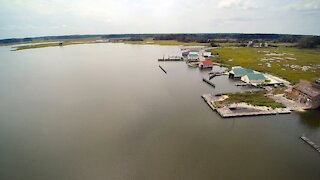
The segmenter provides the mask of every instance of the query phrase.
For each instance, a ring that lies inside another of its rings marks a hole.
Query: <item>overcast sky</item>
[[[52,35],[93,34],[143,33],[231,33],[235,32],[244,33],[274,33],[307,34],[320,35],[320,0],[160,0],[46,0],[0,0],[0,39],[16,37],[28,37]]]

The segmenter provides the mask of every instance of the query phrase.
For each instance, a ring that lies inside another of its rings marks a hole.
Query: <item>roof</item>
[[[236,75],[245,75],[251,73],[252,73],[254,72],[250,69],[248,69],[240,67],[235,67],[237,68],[232,68],[233,73]]]
[[[309,82],[304,80],[302,80],[302,81],[293,87],[293,88],[306,94],[312,97],[320,96],[320,89],[319,89],[314,86]]]
[[[194,52],[190,51],[189,54],[192,55],[199,55],[199,53],[198,52]]]
[[[265,76],[263,74],[259,73],[250,73],[246,74],[250,81],[251,80],[266,80]]]
[[[194,56],[192,57],[198,57],[198,54],[195,54],[189,53],[188,56],[190,57]]]
[[[204,65],[212,65],[213,64],[211,60],[205,60],[200,62]]]
[[[190,52],[195,53],[197,53],[201,50],[197,49],[191,49]]]

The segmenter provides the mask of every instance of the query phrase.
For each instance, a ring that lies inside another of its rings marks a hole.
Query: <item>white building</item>
[[[199,61],[199,53],[197,52],[189,52],[189,53],[187,57],[188,61]]]
[[[207,51],[203,52],[203,55],[202,56],[206,58],[212,57],[212,53],[210,52],[205,52]]]

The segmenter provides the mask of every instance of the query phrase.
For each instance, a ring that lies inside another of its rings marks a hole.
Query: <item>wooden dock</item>
[[[167,71],[165,70],[164,69],[160,64],[159,67],[163,72],[167,74]]]
[[[216,98],[210,94],[205,94],[201,96],[208,105],[212,110],[215,110],[215,108],[213,104],[211,103],[217,100],[216,99]]]
[[[314,149],[320,153],[320,146],[315,144],[315,143],[305,136],[303,134],[300,138],[305,142],[308,144]]]
[[[203,78],[203,81],[215,88],[215,86],[212,82],[207,79]]]
[[[209,76],[210,74],[209,80],[211,80],[213,78],[217,76],[221,76],[226,74],[225,73],[217,72],[209,72]]]
[[[252,116],[269,115],[275,115],[277,114],[276,111],[271,110],[267,111],[256,111],[240,112],[233,112],[230,108],[226,107],[222,107],[224,108],[220,108],[216,109],[216,110],[221,117],[226,118],[237,117]]]
[[[251,86],[251,84],[249,83],[240,83],[236,84],[236,86]]]
[[[184,61],[183,57],[177,56],[170,56],[166,58],[165,57],[157,59],[159,60],[157,61]]]

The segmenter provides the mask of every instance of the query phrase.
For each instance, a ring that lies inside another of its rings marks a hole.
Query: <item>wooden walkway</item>
[[[305,136],[303,134],[300,138],[305,142],[308,144],[314,149],[320,153],[320,146],[315,144],[315,143]]]

